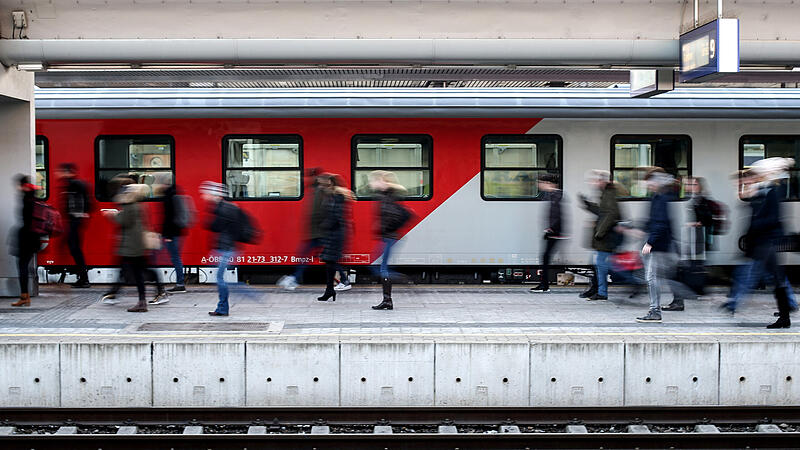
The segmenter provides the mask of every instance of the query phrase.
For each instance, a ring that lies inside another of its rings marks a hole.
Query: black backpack
[[[237,208],[237,231],[235,239],[238,242],[249,244],[253,244],[258,243],[261,239],[262,233],[255,222],[252,217],[240,208]]]

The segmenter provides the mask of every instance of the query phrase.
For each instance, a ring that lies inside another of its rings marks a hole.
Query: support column
[[[19,71],[15,68],[6,68],[0,64],[0,137],[0,204],[4,205],[0,219],[0,296],[18,296],[20,292],[15,257],[9,254],[9,249],[10,235],[18,225],[21,205],[18,193],[13,183],[13,177],[17,174],[33,175],[35,171],[35,156],[34,147],[35,143],[34,98],[34,77],[33,73]],[[31,282],[35,284],[35,277],[31,277]],[[33,285],[32,294],[37,291]]]

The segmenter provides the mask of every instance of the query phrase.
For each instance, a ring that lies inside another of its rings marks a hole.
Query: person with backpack
[[[410,218],[412,214],[397,201],[408,191],[399,183],[395,173],[379,170],[369,173],[369,185],[372,190],[377,201],[377,231],[380,240],[377,253],[381,253],[381,261],[380,268],[376,270],[374,266],[371,266],[372,270],[380,276],[383,290],[383,298],[380,304],[371,307],[376,310],[393,310],[392,287],[392,277],[394,273],[389,270],[388,264],[392,249],[398,239],[398,231]]]
[[[62,188],[63,204],[63,212],[67,221],[66,232],[69,251],[75,262],[75,269],[78,280],[71,286],[75,288],[90,288],[86,263],[82,249],[82,234],[85,223],[89,216],[90,207],[88,189],[85,182],[77,178],[77,166],[72,163],[62,163],[59,168],[58,174],[64,184]]]
[[[205,181],[200,184],[199,191],[201,196],[208,206],[211,216],[205,227],[216,235],[212,247],[218,259],[217,272],[217,285],[219,301],[215,310],[207,313],[211,316],[229,316],[229,290],[224,275],[231,261],[235,254],[237,241],[243,239],[242,234],[248,230],[241,230],[242,211],[235,205],[224,199],[227,195],[227,187],[223,184],[210,181]]]
[[[182,195],[178,195],[178,189],[171,179],[171,174],[166,175],[170,178],[160,180],[161,198],[163,205],[162,237],[164,242],[164,246],[168,252],[176,274],[176,283],[174,287],[166,291],[171,294],[186,292],[183,266],[181,256],[181,246],[186,229],[191,226],[193,219],[193,209],[190,203],[190,199]],[[169,301],[169,297],[163,297],[161,304]]]
[[[35,254],[39,251],[41,235],[34,231],[34,211],[36,203],[36,192],[41,187],[31,184],[29,176],[19,174],[16,178],[17,188],[21,194],[22,207],[21,212],[21,224],[18,230],[15,251],[18,260],[18,276],[20,288],[20,299],[10,305],[14,307],[30,306],[29,283],[31,269],[30,264]]]

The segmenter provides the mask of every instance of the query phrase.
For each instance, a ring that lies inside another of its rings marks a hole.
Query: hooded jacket
[[[593,231],[592,240],[591,244],[593,249],[603,252],[613,252],[619,244],[619,235],[613,229],[621,219],[620,211],[617,200],[617,190],[615,185],[609,181],[602,190],[601,197],[599,203],[594,203],[584,199],[586,209],[597,216]]]

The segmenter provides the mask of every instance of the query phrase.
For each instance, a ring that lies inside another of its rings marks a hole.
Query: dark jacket
[[[22,198],[21,225],[17,234],[17,247],[15,250],[17,256],[38,252],[40,245],[40,236],[32,231],[34,205],[36,200],[34,191],[24,192]]]
[[[613,229],[621,219],[620,211],[617,200],[617,190],[613,183],[608,183],[603,189],[599,203],[594,203],[584,199],[586,209],[597,216],[593,231],[592,241],[591,244],[593,249],[604,252],[613,252],[619,244],[621,240],[619,234]]]
[[[66,217],[71,221],[75,219],[82,219],[83,215],[89,213],[90,206],[87,186],[84,182],[76,178],[72,178],[67,181],[62,192],[63,200],[62,207]]]
[[[673,250],[672,244],[673,240],[670,215],[669,210],[669,202],[675,199],[671,191],[663,191],[655,194],[651,199],[650,204],[650,213],[648,222],[646,228],[648,235],[646,243],[652,246],[652,251],[661,252],[668,252]]]
[[[167,188],[162,197],[162,200],[164,209],[163,213],[162,234],[164,238],[170,239],[181,236],[183,233],[184,229],[175,222],[177,213],[177,202],[180,200],[176,198],[177,194],[176,186],[172,185]]]
[[[322,188],[316,182],[312,185],[313,189],[313,194],[311,210],[309,217],[310,223],[309,222],[310,230],[309,239],[319,239],[324,237],[324,231],[321,227],[321,224],[325,218],[326,212],[323,202],[325,201],[326,196]]]
[[[398,235],[397,231],[409,220],[409,212],[401,205],[397,203],[398,197],[394,190],[390,189],[386,191],[377,193],[375,197],[379,200],[378,205],[379,225],[380,223],[379,234],[380,238],[398,239]]]
[[[343,251],[347,227],[344,214],[345,208],[345,199],[343,195],[339,193],[326,195],[323,204],[324,215],[319,227],[323,233],[322,242],[323,248],[320,257],[321,260],[327,262],[336,262],[341,259]]]
[[[239,227],[238,223],[239,215],[239,210],[237,206],[224,200],[220,200],[214,207],[212,211],[212,218],[206,227],[212,232],[217,233],[213,248],[220,251],[231,251],[236,249],[236,238],[238,234]]]
[[[761,191],[761,192],[754,197],[750,203],[752,211],[750,225],[746,234],[748,256],[752,256],[752,251],[757,247],[764,245],[771,245],[784,234],[780,220],[780,213],[779,186],[773,185]]]
[[[563,235],[563,228],[564,222],[563,217],[563,213],[561,205],[563,197],[561,189],[548,192],[542,192],[542,199],[549,202],[549,209],[547,227],[551,230],[546,237],[554,237]]]

